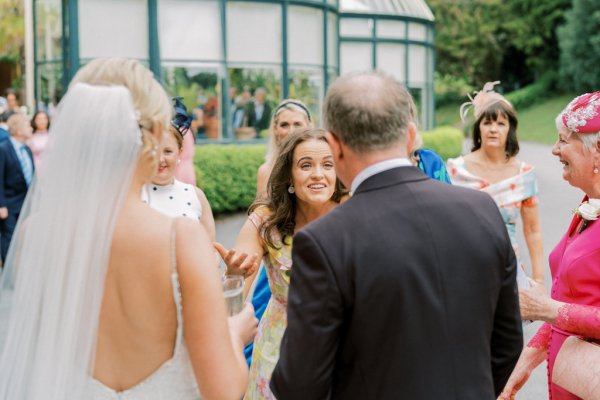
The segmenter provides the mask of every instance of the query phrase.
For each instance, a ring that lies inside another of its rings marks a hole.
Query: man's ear
[[[331,132],[327,131],[329,132],[326,132],[326,139],[328,143],[331,148],[333,157],[335,161],[343,157],[343,150],[341,144],[341,142],[335,133]]]

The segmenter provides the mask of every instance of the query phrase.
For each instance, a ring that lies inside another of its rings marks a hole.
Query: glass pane
[[[346,37],[372,37],[372,20],[367,18],[340,18],[340,35]]]
[[[36,27],[37,51],[36,58],[38,61],[47,60],[58,60],[62,59],[61,37],[62,37],[62,15],[61,2],[57,0],[34,1],[36,16]]]
[[[220,123],[221,119],[220,103],[221,95],[218,73],[216,67],[206,66],[177,66],[168,64],[163,66],[163,71],[164,85],[170,96],[182,96],[185,105],[191,113],[193,118],[192,125],[192,130],[197,138],[219,139],[221,135]]]
[[[353,71],[370,70],[373,68],[372,57],[372,45],[369,43],[364,43],[342,42],[341,44],[340,55],[341,59],[340,72],[342,75]]]
[[[426,41],[427,37],[427,33],[426,26],[422,24],[416,23],[410,23],[409,26],[409,39],[415,40]]]
[[[404,82],[406,78],[405,73],[405,46],[398,44],[379,43],[377,46],[377,68],[382,70],[390,74],[397,79]]]
[[[281,5],[237,2],[227,2],[227,38],[228,58],[230,62],[267,62],[280,63],[282,59],[282,44],[281,40],[282,34]]]
[[[100,57],[118,56],[142,59],[148,58],[148,13],[146,0],[79,0],[79,27],[80,57],[86,59]]]
[[[382,38],[387,38],[402,39],[406,37],[406,23],[400,21],[382,20],[378,20],[376,27],[376,32],[377,37]]]
[[[45,64],[37,65],[37,80],[36,84],[38,91],[38,102],[36,106],[38,110],[45,110],[51,117],[54,114],[56,106],[59,102],[62,96],[63,91],[62,82],[62,77],[63,69],[61,63],[49,63]]]
[[[229,79],[231,104],[230,109],[229,128],[237,139],[250,139],[264,137],[268,135],[271,113],[281,99],[281,84],[280,69],[270,68],[232,68],[228,70]]]
[[[288,6],[288,59],[289,63],[304,64],[312,64],[323,65],[324,44],[323,25],[323,14],[321,10],[306,7],[292,6]]]
[[[424,46],[414,45],[410,45],[409,48],[409,85],[420,85],[426,83],[426,72],[428,69],[426,62],[426,49]]]
[[[332,66],[338,66],[338,44],[337,21],[337,16],[333,13],[329,13],[328,16],[328,64]]]
[[[312,69],[294,69],[289,72],[290,81],[289,82],[289,97],[300,100],[306,104],[310,112],[312,121],[315,127],[321,126],[321,117],[322,99],[324,98],[323,85],[323,75],[320,70]]]
[[[210,0],[201,1],[183,0],[160,0],[158,4],[158,17],[160,52],[162,59],[197,60],[220,61],[223,57],[222,53],[221,24],[219,2]]]

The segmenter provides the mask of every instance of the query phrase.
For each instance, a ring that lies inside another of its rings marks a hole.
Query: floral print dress
[[[254,347],[250,369],[248,387],[244,399],[248,400],[263,399],[276,399],[269,388],[270,379],[275,366],[278,360],[281,341],[287,325],[287,304],[289,284],[289,275],[292,262],[291,255],[291,243],[283,243],[278,232],[273,239],[277,248],[268,246],[263,261],[265,266],[272,295],[258,327],[258,331],[254,341]],[[260,233],[263,222],[271,214],[265,207],[259,207],[249,217]]]
[[[505,224],[520,267],[518,271],[518,282],[520,287],[529,286],[521,262],[517,240],[516,226],[520,215],[521,207],[530,207],[538,204],[537,194],[538,188],[533,166],[521,161],[519,173],[512,177],[492,184],[484,179],[477,176],[468,171],[463,157],[447,160],[447,168],[452,184],[483,191],[489,194],[496,202]]]

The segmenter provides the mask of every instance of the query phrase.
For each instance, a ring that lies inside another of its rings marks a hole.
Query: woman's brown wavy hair
[[[273,239],[274,233],[278,231],[284,243],[294,235],[297,200],[295,194],[289,194],[288,189],[292,181],[292,172],[294,151],[299,144],[311,140],[318,140],[326,142],[325,131],[321,129],[307,128],[302,128],[292,132],[282,143],[280,152],[275,162],[267,184],[268,199],[256,199],[249,209],[250,214],[259,207],[264,206],[270,211],[270,215],[268,215],[259,230],[260,235],[269,247],[279,248]],[[337,203],[348,193],[337,178],[336,187],[331,199]]]

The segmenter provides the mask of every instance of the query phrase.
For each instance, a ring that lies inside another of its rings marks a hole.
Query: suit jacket
[[[505,227],[496,205],[487,194],[431,180],[415,167],[401,167],[385,171],[367,179],[358,187],[354,196],[323,217],[298,232],[293,241],[293,263],[288,303],[288,326],[282,341],[280,358],[272,376],[271,389],[279,400],[312,399],[330,399],[493,400],[503,387],[517,360],[523,345],[516,281],[516,259]]]
[[[22,207],[28,188],[22,169],[21,165],[11,141],[6,139],[5,141],[0,142],[0,207],[7,207],[10,213],[18,213]],[[32,153],[30,149],[26,147],[27,153],[32,161],[32,168],[34,168]]]

